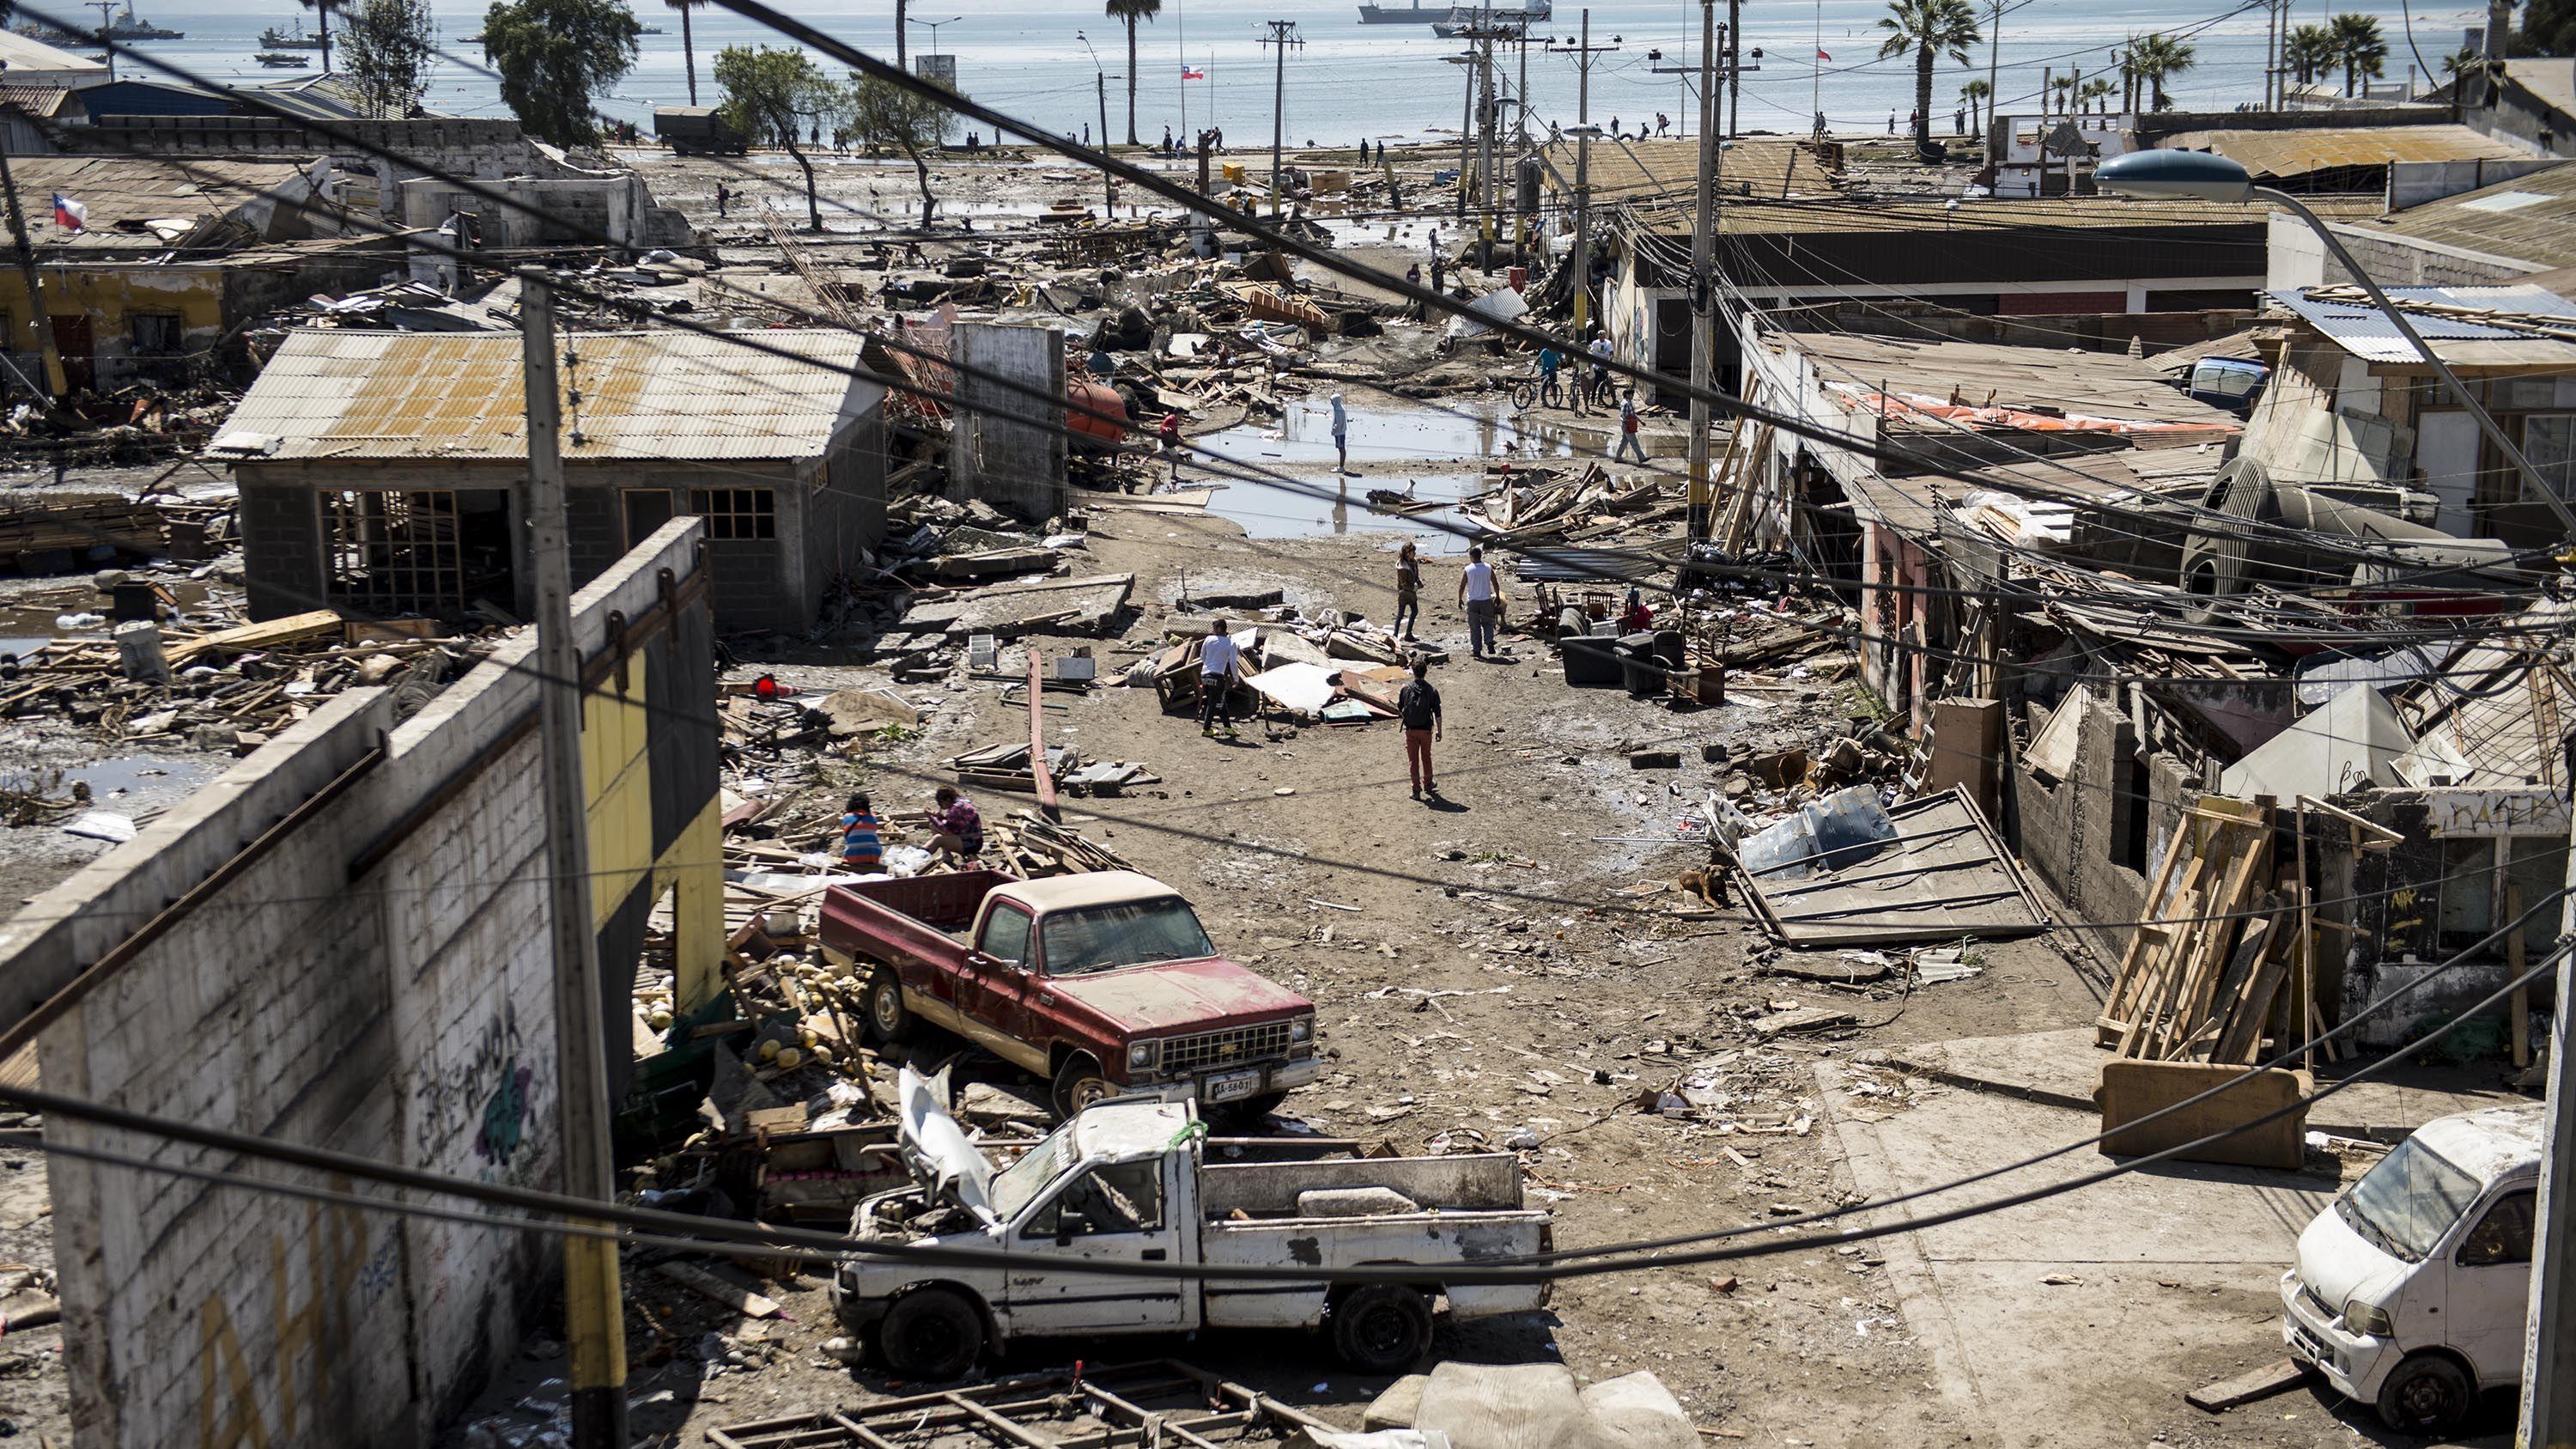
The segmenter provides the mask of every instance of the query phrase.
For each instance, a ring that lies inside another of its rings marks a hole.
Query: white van
[[[2453,1115],[2423,1125],[2358,1180],[2303,1231],[2294,1268],[2282,1277],[2286,1343],[2291,1356],[2314,1367],[2342,1394],[2373,1403],[2384,1423],[2404,1433],[2439,1434],[2467,1415],[2483,1390],[2516,1385],[2521,1377],[2532,1265],[2538,1173],[2546,1129],[2545,1104],[2529,1103]]]

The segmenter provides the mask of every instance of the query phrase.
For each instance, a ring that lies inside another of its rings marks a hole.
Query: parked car
[[[2483,1390],[2516,1385],[2521,1377],[2532,1264],[2537,1182],[2546,1125],[2545,1105],[2532,1102],[2440,1118],[2419,1128],[2318,1215],[2299,1237],[2296,1265],[2282,1277],[2287,1349],[2345,1395],[2371,1403],[2389,1427],[2409,1434],[2440,1435],[2466,1415]]]
[[[2210,357],[2195,361],[2186,390],[2194,400],[2244,416],[2250,415],[2269,379],[2270,368],[2261,363],[2243,359]]]
[[[860,1244],[979,1250],[1007,1257],[994,1267],[932,1266],[878,1253],[852,1257],[838,1266],[829,1292],[839,1317],[871,1359],[902,1377],[935,1381],[964,1375],[985,1352],[1015,1339],[1187,1332],[1209,1327],[1324,1329],[1341,1359],[1365,1373],[1400,1373],[1430,1350],[1436,1299],[1457,1319],[1535,1310],[1548,1299],[1545,1284],[1499,1286],[1442,1282],[1444,1268],[1553,1251],[1551,1214],[1522,1206],[1521,1166],[1513,1153],[1414,1158],[1323,1158],[1347,1145],[1206,1141],[1192,1103],[1114,1100],[1089,1106],[1004,1168],[984,1156],[941,1104],[945,1090],[906,1068],[899,1078],[902,1153],[917,1182],[862,1201],[852,1220]],[[1334,1286],[1324,1281],[1115,1276],[1079,1271],[1084,1263],[1332,1268],[1403,1265],[1409,1281]],[[1306,1152],[1304,1160],[1224,1161],[1234,1149]]]
[[[921,1021],[945,1028],[1048,1080],[1060,1117],[1112,1096],[1141,1095],[1227,1105],[1255,1115],[1276,1109],[1288,1091],[1320,1076],[1312,1002],[1221,956],[1186,900],[1170,886],[1133,871],[1096,872],[1028,882],[988,868],[834,887],[821,908],[821,939],[828,959],[866,972],[869,1028],[881,1041],[903,1041]]]

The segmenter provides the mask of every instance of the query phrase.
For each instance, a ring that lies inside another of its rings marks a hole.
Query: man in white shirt
[[[1613,354],[1612,344],[1606,332],[1598,333],[1587,349],[1592,360],[1589,381],[1590,402],[1607,407],[1610,401],[1610,373],[1607,365]]]
[[[1202,640],[1200,689],[1201,693],[1200,720],[1203,736],[1216,737],[1220,724],[1225,738],[1235,738],[1237,734],[1232,714],[1231,695],[1241,668],[1241,648],[1230,636],[1228,622],[1220,617],[1212,622],[1211,633]]]
[[[1469,622],[1472,654],[1480,659],[1495,651],[1498,627],[1501,615],[1501,601],[1493,567],[1484,561],[1482,547],[1470,548],[1470,561],[1462,573],[1458,596]]]

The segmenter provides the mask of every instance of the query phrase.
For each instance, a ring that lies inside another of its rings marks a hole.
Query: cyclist
[[[1546,406],[1554,407],[1560,404],[1559,373],[1563,359],[1551,344],[1542,348],[1537,359],[1540,378],[1539,400]]]

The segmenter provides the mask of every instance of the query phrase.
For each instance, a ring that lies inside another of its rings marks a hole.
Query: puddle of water
[[[184,794],[215,773],[216,762],[204,759],[176,757],[125,756],[64,769],[65,780],[87,782],[95,799],[104,800],[120,792],[149,792],[155,794]]]
[[[1222,484],[1211,497],[1208,512],[1240,524],[1250,537],[1270,539],[1370,535],[1385,535],[1389,550],[1409,538],[1425,556],[1463,555],[1472,540],[1451,530],[1462,522],[1451,507],[1420,515],[1382,513],[1370,505],[1365,494],[1372,489],[1412,490],[1414,499],[1453,504],[1479,496],[1486,484],[1481,472],[1342,478],[1337,498],[1322,499],[1238,480]],[[1332,488],[1337,481],[1328,477],[1302,477],[1301,481]]]
[[[1507,445],[1516,457],[1565,460],[1595,456],[1611,445],[1615,418],[1594,424],[1538,409],[1515,413],[1507,404],[1490,401],[1439,409],[1412,403],[1378,408],[1345,395],[1349,418],[1349,455],[1353,464],[1423,461],[1461,463],[1499,458]],[[1331,435],[1328,395],[1290,401],[1280,425],[1242,424],[1196,440],[1219,455],[1246,463],[1332,464],[1336,456]],[[1644,443],[1649,458],[1683,456],[1688,451],[1685,438],[1648,436]]]

